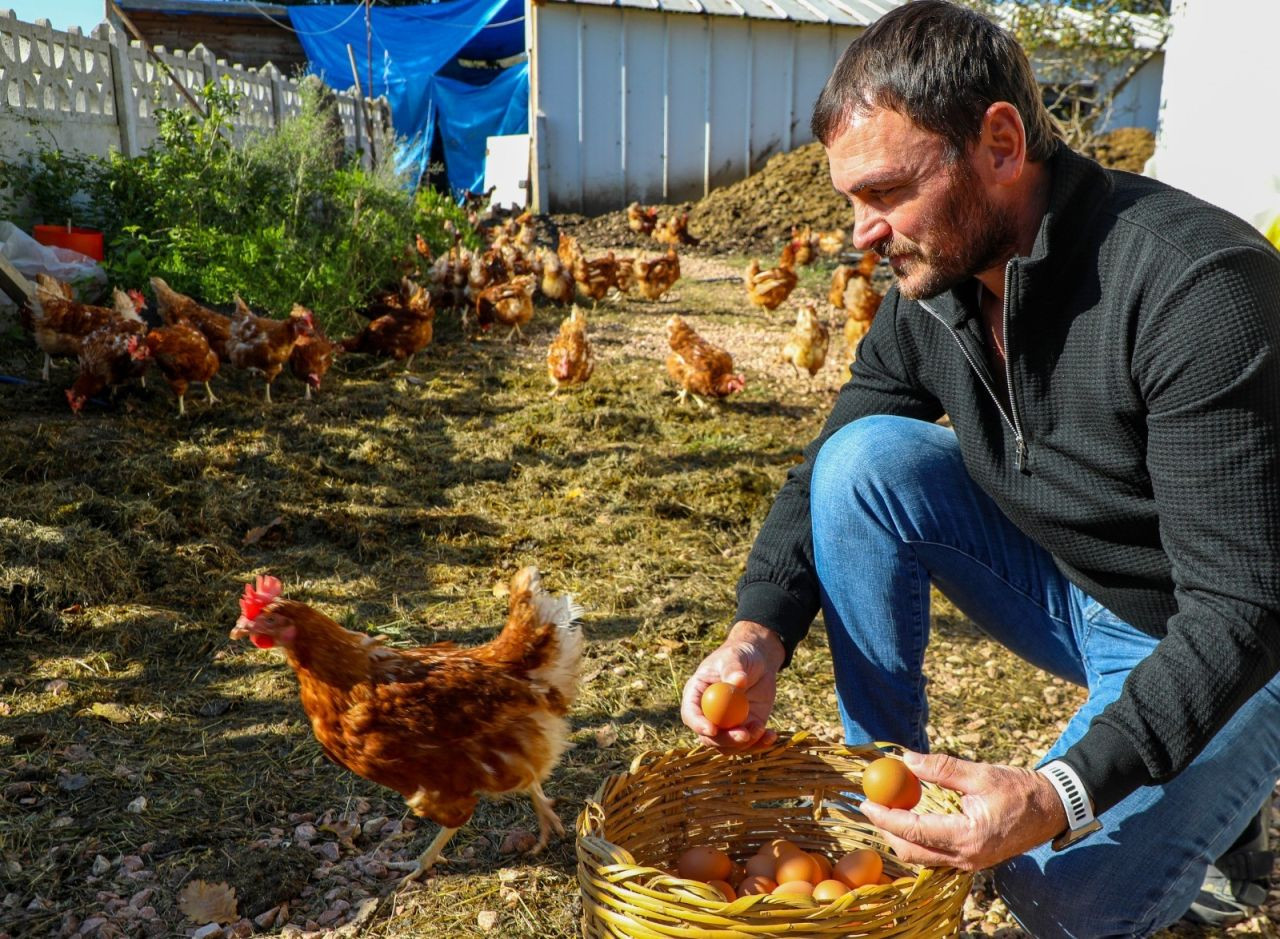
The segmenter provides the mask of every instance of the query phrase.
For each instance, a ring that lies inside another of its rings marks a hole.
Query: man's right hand
[[[776,677],[785,658],[785,649],[776,633],[759,624],[740,620],[732,628],[722,645],[704,659],[684,686],[680,715],[685,724],[698,735],[701,742],[727,751],[736,751],[772,743],[778,734],[765,726],[776,696]],[[705,717],[700,704],[703,692],[710,685],[722,680],[745,691],[750,707],[747,720],[739,727],[721,730]]]

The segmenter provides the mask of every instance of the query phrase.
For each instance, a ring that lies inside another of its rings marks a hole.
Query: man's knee
[[[901,479],[924,443],[935,432],[950,433],[939,427],[913,419],[887,415],[871,415],[851,422],[840,429],[823,444],[815,461],[812,485],[813,491],[848,491],[852,480],[864,485],[886,478]]]

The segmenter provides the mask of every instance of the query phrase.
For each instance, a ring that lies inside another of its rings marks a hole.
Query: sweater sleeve
[[[1064,758],[1077,769],[1100,813],[1139,786],[1165,781],[1185,769],[1242,704],[1280,671],[1280,456],[1280,257],[1252,247],[1223,250],[1190,266],[1150,316],[1136,326],[1132,376],[1147,403],[1147,463],[1159,516],[1162,544],[1171,561],[1177,608],[1154,652],[1131,671],[1119,698],[1102,711]]]
[[[840,428],[858,418],[874,414],[892,414],[933,421],[943,415],[940,404],[912,380],[899,349],[899,316],[910,315],[911,304],[902,301],[895,287],[885,297],[850,367],[851,377],[839,392],[835,405],[819,435],[805,447],[802,462],[790,470],[756,538],[738,587],[736,619],[759,623],[777,633],[784,644],[788,664],[796,645],[803,639],[819,608],[819,589],[814,566],[809,496],[810,479],[814,461],[823,443]]]

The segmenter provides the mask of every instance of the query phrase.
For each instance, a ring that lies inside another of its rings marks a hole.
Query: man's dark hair
[[[946,141],[948,162],[956,160],[979,138],[983,116],[992,103],[1005,100],[1018,110],[1026,131],[1028,160],[1043,161],[1053,153],[1061,133],[1045,107],[1027,56],[1014,37],[978,12],[941,0],[914,0],[884,15],[847,46],[814,106],[811,127],[815,137],[829,147],[853,115],[879,108],[894,110]]]

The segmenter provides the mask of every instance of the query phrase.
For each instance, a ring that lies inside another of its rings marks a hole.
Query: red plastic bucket
[[[101,231],[85,228],[60,225],[34,225],[33,236],[37,242],[45,245],[70,249],[86,255],[101,262],[104,258],[103,235]]]

